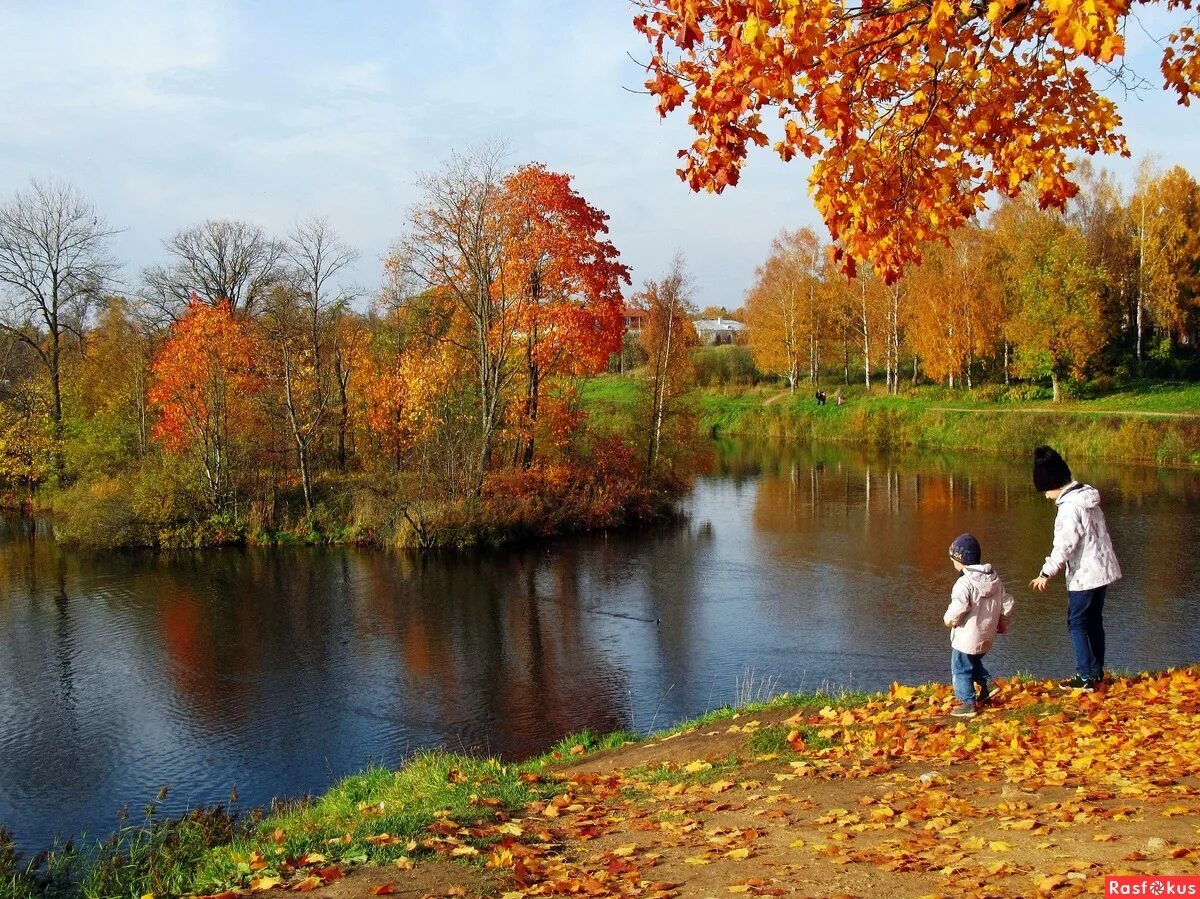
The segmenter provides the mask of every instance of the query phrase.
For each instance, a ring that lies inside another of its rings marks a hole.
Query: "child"
[[[953,588],[951,601],[944,615],[944,624],[951,629],[951,668],[954,691],[959,704],[951,713],[954,717],[975,717],[977,706],[989,702],[988,672],[983,665],[983,657],[992,647],[996,634],[1007,632],[1015,607],[1014,599],[1006,590],[990,564],[980,564],[981,550],[978,540],[968,532],[955,539],[948,551],[953,564],[960,575]],[[977,698],[974,689],[975,683],[981,687]]]
[[[1060,455],[1049,446],[1038,446],[1034,452],[1033,478],[1036,489],[1057,505],[1052,549],[1038,576],[1029,583],[1031,588],[1043,593],[1049,580],[1065,568],[1068,592],[1068,626],[1076,662],[1076,675],[1059,683],[1061,689],[1091,692],[1102,682],[1105,651],[1103,608],[1107,586],[1119,579],[1122,575],[1100,505],[1100,494],[1096,489],[1073,480],[1070,469]]]

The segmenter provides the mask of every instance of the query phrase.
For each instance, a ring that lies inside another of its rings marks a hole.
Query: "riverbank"
[[[676,517],[676,502],[690,488],[690,480],[676,472],[648,476],[627,447],[614,441],[583,464],[541,464],[525,469],[499,471],[488,479],[480,496],[441,497],[419,483],[381,484],[365,474],[330,475],[317,482],[322,499],[313,511],[294,516],[283,511],[297,504],[281,499],[277,511],[257,505],[216,514],[205,513],[198,505],[164,499],[177,485],[156,485],[153,474],[100,477],[62,489],[44,488],[32,497],[0,505],[19,513],[49,516],[57,539],[68,545],[106,549],[193,549],[226,546],[351,545],[395,549],[444,550],[492,549],[550,537],[653,525]]]
[[[950,391],[940,387],[923,387],[890,397],[881,388],[869,394],[861,385],[844,389],[845,405],[837,406],[833,399],[837,388],[829,388],[830,401],[819,407],[807,387],[792,393],[773,386],[697,390],[695,401],[702,429],[712,435],[842,443],[874,450],[913,449],[986,453],[995,456],[1024,456],[1037,444],[1052,444],[1070,459],[1189,466],[1200,465],[1200,384],[1147,384],[1053,405],[1036,391],[996,391],[985,387],[970,391]],[[638,383],[628,376],[607,376],[588,382],[584,398],[604,409],[609,420],[622,422],[636,399]]]
[[[444,754],[421,755],[398,772],[377,769],[347,779],[322,798],[236,825],[223,844],[204,846],[199,819],[111,847],[81,878],[84,895],[238,895],[292,889],[330,897],[373,894],[529,896],[574,893],[597,896],[785,895],[1076,895],[1102,892],[1104,875],[1191,873],[1200,857],[1200,753],[1200,666],[1166,672],[1114,678],[1096,694],[1064,693],[1050,683],[1019,678],[997,682],[996,703],[973,721],[949,717],[953,699],[947,685],[896,686],[885,694],[781,696],[766,703],[721,710],[645,740],[628,735],[570,737],[541,757],[517,766]],[[6,872],[0,850],[0,896],[25,898],[58,895],[20,866]],[[63,863],[61,852],[41,867],[43,877]]]

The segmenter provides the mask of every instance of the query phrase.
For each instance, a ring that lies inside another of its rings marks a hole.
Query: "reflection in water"
[[[1042,597],[1024,589],[1049,545],[1054,507],[1032,491],[1026,465],[958,457],[868,458],[846,449],[724,444],[714,474],[699,483],[686,524],[643,533],[601,535],[489,555],[426,558],[343,549],[89,555],[58,548],[44,522],[0,518],[0,818],[27,848],[46,844],[53,833],[107,832],[122,804],[141,805],[166,783],[175,808],[224,800],[233,786],[250,805],[318,790],[370,761],[394,765],[415,749],[436,745],[517,757],[536,752],[572,730],[654,729],[732,700],[748,667],[790,689],[834,684],[868,688],[947,677],[947,636],[939,621],[953,578],[946,551],[953,536],[971,529],[1018,599],[1016,626],[988,658],[994,673],[1062,674],[1071,668],[1062,586]],[[1200,655],[1200,575],[1184,561],[1200,535],[1195,514],[1200,478],[1185,472],[1097,466],[1080,473],[1099,488],[1127,577],[1111,592],[1108,610],[1112,665],[1130,669],[1193,661]]]

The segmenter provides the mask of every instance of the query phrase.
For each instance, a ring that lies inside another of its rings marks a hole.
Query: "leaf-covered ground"
[[[442,817],[385,867],[364,865],[349,872],[310,857],[284,864],[260,855],[246,876],[232,895],[288,889],[310,891],[315,896],[623,896],[1017,896],[1102,894],[1105,873],[1183,874],[1200,871],[1200,667],[1113,680],[1102,692],[1064,694],[1048,682],[1002,682],[996,704],[971,722],[951,718],[949,687],[899,688],[859,705],[813,705],[732,716],[627,747],[577,758],[542,775],[560,790],[512,812],[481,805],[476,816]]]

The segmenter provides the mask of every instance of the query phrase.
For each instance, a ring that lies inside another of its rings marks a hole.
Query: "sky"
[[[664,274],[675,251],[682,251],[695,280],[697,304],[737,308],[779,230],[821,225],[806,191],[808,166],[802,159],[785,164],[769,151],[754,152],[738,186],[720,195],[694,194],[675,176],[676,152],[692,139],[681,114],[662,121],[642,87],[647,46],[633,28],[627,0],[305,0],[157,0],[0,0],[0,196],[8,197],[34,177],[56,176],[77,186],[119,233],[112,252],[123,264],[120,289],[136,292],[142,268],[165,261],[162,241],[178,230],[211,218],[246,219],[281,237],[302,217],[323,215],[362,256],[347,279],[368,297],[381,285],[383,256],[403,231],[407,212],[418,199],[417,176],[437,169],[452,152],[495,139],[507,140],[513,165],[534,161],[573,175],[576,191],[610,215],[610,236],[637,284]],[[1131,64],[1154,85],[1143,94],[1119,98],[1134,160],[1106,159],[1099,162],[1131,185],[1137,158],[1153,153],[1163,167],[1181,163],[1200,176],[1200,103],[1184,109],[1160,89],[1152,38],[1168,32],[1163,16],[1147,15],[1127,31]]]

